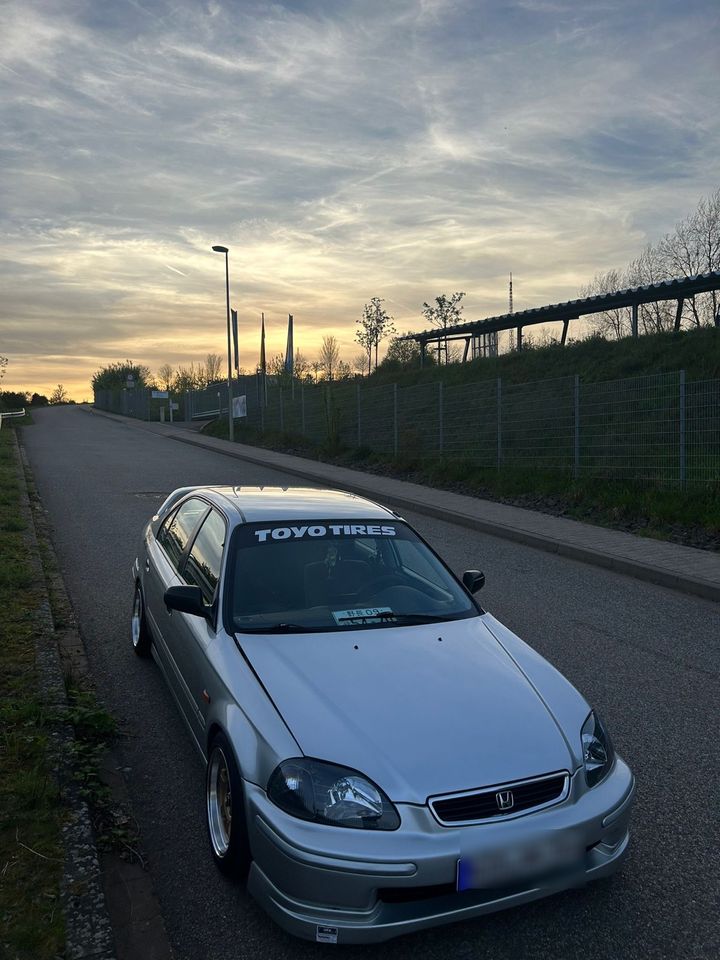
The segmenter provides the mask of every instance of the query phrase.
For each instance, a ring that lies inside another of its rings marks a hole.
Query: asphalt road
[[[565,672],[604,717],[617,746],[637,775],[639,791],[634,815],[632,853],[622,872],[609,880],[485,918],[406,937],[374,948],[342,948],[343,957],[385,960],[564,958],[707,958],[720,956],[718,856],[718,823],[720,612],[718,605],[426,517],[405,514],[458,572],[477,566],[487,574],[483,605]],[[168,930],[178,960],[237,960],[241,958],[310,958],[332,949],[298,941],[277,929],[241,889],[225,881],[210,862],[204,824],[203,768],[155,664],[137,659],[130,649],[131,565],[142,526],[168,491],[181,485],[204,483],[299,485],[290,476],[208,452],[72,408],[55,408],[33,413],[37,423],[22,432],[39,491],[53,527],[55,543],[101,698],[119,721],[124,734],[121,745],[131,797]]]

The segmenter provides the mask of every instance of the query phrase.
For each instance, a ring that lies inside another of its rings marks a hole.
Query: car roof
[[[396,519],[397,515],[389,509],[358,495],[338,490],[300,487],[242,486],[208,486],[194,488],[193,493],[202,495],[222,506],[235,508],[245,522],[253,522],[312,519]]]

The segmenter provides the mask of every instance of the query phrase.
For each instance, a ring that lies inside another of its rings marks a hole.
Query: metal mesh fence
[[[684,456],[687,481],[711,481],[720,482],[720,380],[693,381],[686,385],[685,398],[685,407]]]
[[[501,429],[500,464],[545,469],[572,470],[574,461],[574,378],[567,377],[558,379],[506,386],[501,384],[500,403],[500,423]]]
[[[681,480],[680,433],[681,375],[676,372],[616,381],[583,384],[580,391],[580,474],[601,477],[618,477],[635,480]]]
[[[431,382],[401,387],[397,385],[367,386],[364,381],[281,384],[255,376],[239,378],[233,385],[233,395],[246,397],[247,416],[242,422],[258,430],[303,436],[315,445],[368,449],[388,457],[466,460],[484,468],[560,471],[572,476],[660,482],[674,484],[720,482],[720,379],[687,383],[683,371],[605,382],[582,383],[577,376],[512,385],[498,380],[453,384]],[[100,408],[142,419],[160,419],[163,405],[167,419],[167,400],[153,400],[150,391],[137,388],[123,391],[97,391],[94,403]],[[178,404],[177,419],[227,417],[227,383],[173,398]]]

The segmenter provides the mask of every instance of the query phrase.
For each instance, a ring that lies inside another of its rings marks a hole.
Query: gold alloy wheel
[[[213,750],[209,764],[207,783],[207,810],[209,830],[212,844],[216,855],[220,858],[226,857],[230,844],[232,816],[232,798],[229,771],[226,759],[222,749],[217,745]]]
[[[140,641],[141,633],[142,609],[142,595],[139,585],[136,585],[134,597],[131,624],[131,633],[133,646],[137,648]]]

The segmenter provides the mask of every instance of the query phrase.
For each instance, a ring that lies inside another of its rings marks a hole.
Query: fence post
[[[304,437],[306,432],[305,413],[305,408],[304,391],[305,387],[304,383],[301,383],[301,432]]]
[[[500,376],[497,379],[497,462],[497,470],[500,470],[502,462],[502,386]]]
[[[356,386],[357,417],[357,446],[361,447],[361,396],[360,385],[359,382]]]
[[[580,463],[580,386],[579,375],[576,374],[574,378],[574,462],[573,475],[575,480],[579,479]]]
[[[686,373],[683,368],[680,372],[679,387],[680,391],[679,398],[679,469],[681,486],[685,487],[686,481]]]
[[[393,426],[394,444],[394,455],[397,459],[398,451],[398,420],[397,397],[397,382],[393,386],[393,410],[394,422]]]
[[[438,438],[439,444],[439,452],[441,456],[443,452],[444,443],[443,394],[443,382],[439,380],[438,387],[438,404],[439,426],[439,434]]]
[[[279,424],[280,432],[283,433],[284,431],[284,419],[283,396],[283,391],[282,386],[279,386]]]

